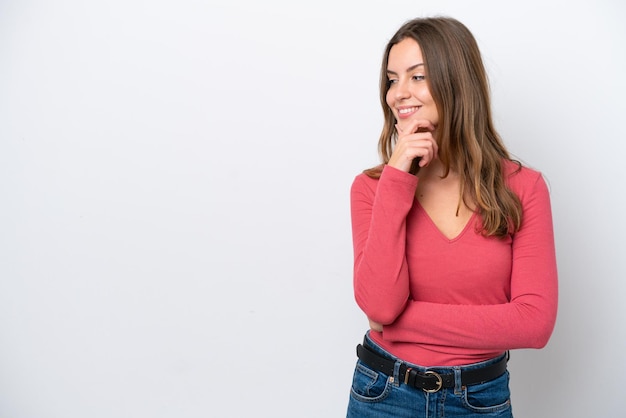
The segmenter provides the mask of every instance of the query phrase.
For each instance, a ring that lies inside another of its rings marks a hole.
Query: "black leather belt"
[[[399,375],[405,384],[431,393],[439,391],[442,388],[453,388],[455,385],[455,378],[454,373],[446,374],[442,374],[429,370],[423,372],[413,369],[406,364],[402,363],[399,370]],[[494,379],[502,375],[507,370],[508,353],[500,361],[480,368],[465,371],[461,370],[461,386],[467,386],[483,383]],[[357,355],[360,360],[372,369],[383,373],[389,376],[394,376],[395,361],[391,359],[381,356],[360,343],[357,347]]]

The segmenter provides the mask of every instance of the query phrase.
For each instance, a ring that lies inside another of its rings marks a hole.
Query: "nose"
[[[406,99],[410,97],[410,94],[407,83],[402,81],[400,81],[396,84],[395,95],[395,99],[397,100],[401,100]]]

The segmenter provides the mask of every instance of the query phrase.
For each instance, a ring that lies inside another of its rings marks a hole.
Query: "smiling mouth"
[[[421,107],[417,106],[416,107],[412,107],[408,108],[398,109],[398,114],[401,115],[407,115],[416,112]]]

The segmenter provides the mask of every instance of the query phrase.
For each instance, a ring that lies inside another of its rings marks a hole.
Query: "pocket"
[[[371,369],[359,360],[358,360],[355,368],[351,390],[351,396],[356,400],[364,402],[378,402],[384,400],[389,394],[392,388],[392,384],[389,376]]]
[[[480,413],[503,413],[510,410],[511,406],[509,384],[509,372],[505,370],[505,373],[493,380],[480,384],[465,387],[463,394],[463,403],[465,407],[473,412]],[[502,417],[510,416],[510,412]]]

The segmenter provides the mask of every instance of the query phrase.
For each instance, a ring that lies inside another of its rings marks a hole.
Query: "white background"
[[[551,187],[560,279],[560,304],[557,326],[547,349],[514,351],[510,363],[515,417],[621,417],[626,406],[621,379],[626,371],[625,196],[626,6],[620,0],[503,2],[497,1],[319,1],[307,3],[274,1],[0,0],[0,416],[4,418],[344,417],[357,345],[368,325],[352,298],[352,257],[348,193],[354,175],[377,163],[376,144],[382,123],[377,80],[384,44],[406,19],[441,13],[461,19],[477,37],[489,72],[496,123],[511,152],[544,173]]]

